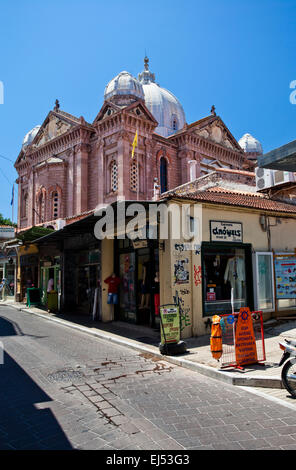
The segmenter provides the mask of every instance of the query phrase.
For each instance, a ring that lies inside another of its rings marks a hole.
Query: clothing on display
[[[229,281],[231,286],[233,289],[233,294],[235,299],[241,299],[243,292],[243,284],[242,284],[245,280],[245,270],[243,258],[235,256],[235,257],[229,259],[227,263],[224,275],[224,282]]]
[[[108,293],[107,305],[108,304],[112,304],[117,305],[118,303],[118,294],[116,293]]]
[[[118,292],[118,288],[121,281],[119,277],[117,277],[113,272],[113,274],[104,280],[104,283],[108,284],[108,294],[117,294]]]
[[[117,305],[118,303],[118,289],[121,281],[119,277],[117,277],[114,272],[113,274],[104,280],[104,283],[108,284],[108,295],[107,304],[112,304]]]

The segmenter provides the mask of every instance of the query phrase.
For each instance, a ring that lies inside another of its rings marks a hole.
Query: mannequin
[[[234,299],[241,299],[243,292],[243,283],[245,280],[245,275],[244,262],[242,258],[238,256],[234,256],[228,260],[224,275],[224,283],[226,284],[227,281],[229,281],[233,290]]]
[[[159,274],[157,271],[154,280],[154,282],[152,288],[154,296],[154,303],[155,311],[155,315],[159,315],[160,299]]]
[[[104,283],[108,284],[108,298],[107,303],[110,304],[117,304],[118,302],[118,291],[119,285],[121,281],[119,277],[118,278],[114,272],[113,272],[111,276],[110,276],[104,280]]]
[[[146,262],[143,264],[142,277],[143,277],[141,287],[141,303],[139,308],[141,309],[145,309],[149,308],[150,292],[150,285],[149,273],[150,275],[149,268],[149,264],[150,263]]]

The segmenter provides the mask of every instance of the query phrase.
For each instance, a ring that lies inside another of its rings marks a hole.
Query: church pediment
[[[149,121],[158,125],[157,121],[142,101],[140,101],[133,103],[125,108],[125,112],[144,119],[149,120]]]
[[[101,109],[95,119],[93,123],[94,124],[97,122],[104,120],[110,117],[116,113],[122,110],[123,109],[113,103],[106,101],[103,105]]]
[[[103,105],[100,111],[94,120],[94,124],[97,122],[102,121],[106,119],[111,117],[115,114],[120,112],[124,112],[126,114],[130,114],[133,116],[144,119],[149,121],[157,127],[157,122],[146,106],[140,101],[135,102],[127,106],[121,107],[116,105],[112,102],[106,101]]]
[[[210,116],[190,125],[190,132],[191,132],[208,140],[223,146],[229,149],[242,152],[242,150],[238,143],[222,120],[219,116]]]
[[[38,147],[63,134],[70,130],[70,128],[78,124],[80,122],[77,120],[66,118],[61,114],[57,112],[53,112],[51,111],[48,115],[35,138],[32,143],[34,147]]]

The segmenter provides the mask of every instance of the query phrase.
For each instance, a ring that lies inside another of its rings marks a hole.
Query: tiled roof
[[[207,189],[191,193],[187,192],[172,192],[166,197],[170,197],[194,200],[201,202],[243,207],[274,212],[282,212],[296,215],[296,205],[277,200],[270,199],[266,194],[256,193],[228,189],[220,187],[212,187]]]

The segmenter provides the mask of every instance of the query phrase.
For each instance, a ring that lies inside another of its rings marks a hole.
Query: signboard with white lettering
[[[3,226],[1,227],[0,228],[0,240],[9,239],[13,239],[15,235],[15,229],[12,227],[7,227]]]
[[[210,237],[211,241],[235,242],[243,242],[243,236],[242,223],[225,221],[210,221]]]

